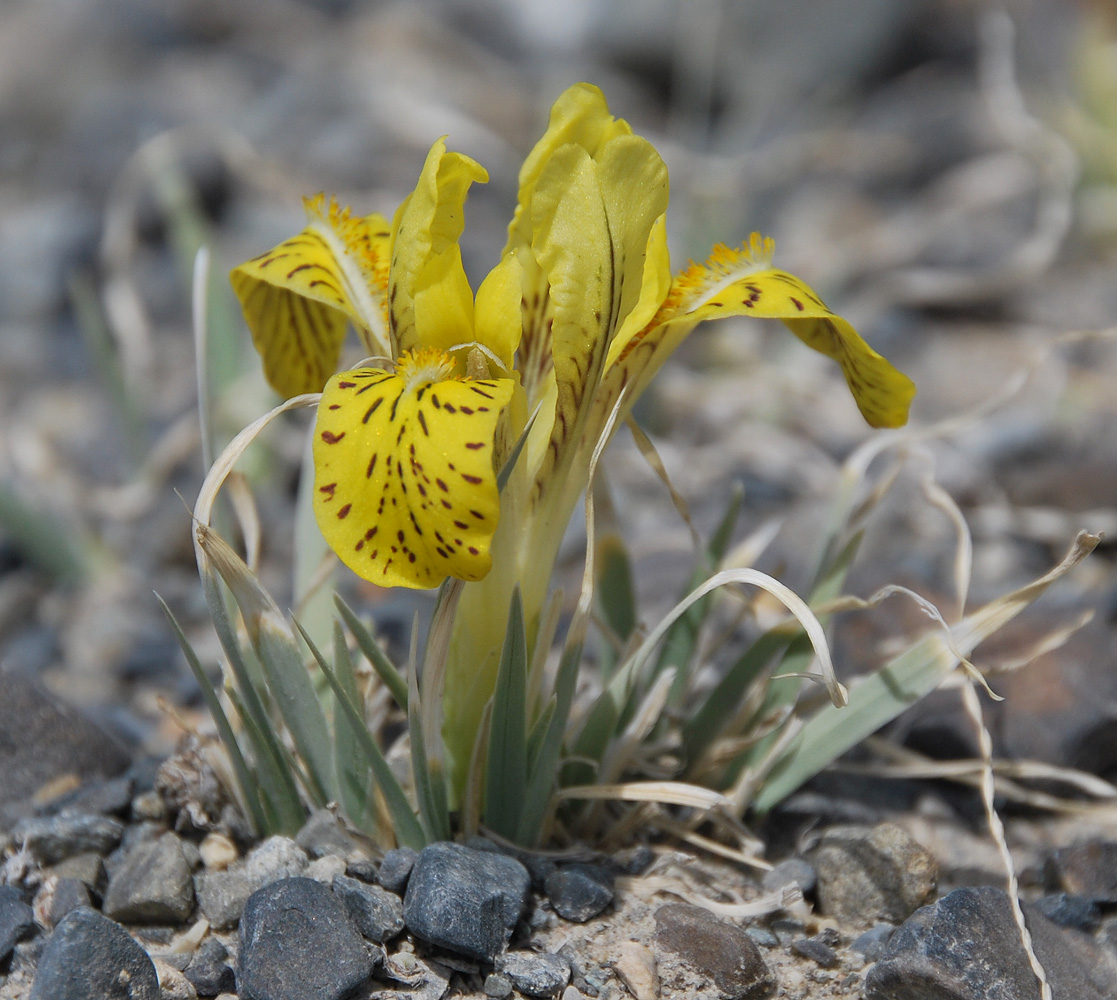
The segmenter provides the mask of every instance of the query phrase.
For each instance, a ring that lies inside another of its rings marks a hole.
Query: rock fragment
[[[366,939],[378,943],[389,941],[399,935],[404,927],[403,904],[399,896],[375,885],[369,885],[344,875],[338,875],[333,880],[332,886],[334,894],[341,900],[358,930]]]
[[[195,902],[192,874],[179,838],[169,832],[154,840],[142,842],[129,850],[111,876],[103,905],[103,913],[112,919],[128,923],[155,923],[170,924],[185,921],[193,911]]]
[[[603,912],[614,900],[613,876],[609,870],[601,866],[584,864],[568,864],[556,868],[544,878],[544,889],[553,908],[565,919],[576,922],[585,922]]]

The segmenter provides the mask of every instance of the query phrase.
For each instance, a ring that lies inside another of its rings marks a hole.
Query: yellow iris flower
[[[446,743],[460,768],[491,690],[512,587],[521,586],[530,632],[536,625],[563,530],[588,478],[591,455],[615,407],[623,419],[662,363],[700,321],[738,315],[780,319],[800,340],[838,362],[863,417],[876,428],[905,424],[915,387],[797,278],[771,266],[772,242],[755,235],[740,249],[717,246],[708,260],[671,276],[665,230],[669,176],[660,155],[623,120],[613,118],[599,89],[583,82],[562,93],[552,109],[549,127],[520,170],[518,203],[501,258],[474,295],[464,272],[458,243],[469,186],[488,177],[476,161],[434,143],[414,190],[389,224],[381,215],[358,218],[321,197],[307,202],[308,226],[301,234],[234,270],[231,277],[270,382],[283,396],[322,390],[315,432],[315,513],[326,540],[346,565],[369,581],[388,586],[433,587],[448,577],[481,582],[465,589],[451,647],[446,690],[461,682],[471,690],[446,706],[446,730],[465,734]],[[372,361],[358,369],[336,373],[347,325],[354,325]],[[533,413],[538,413],[511,478],[499,495],[496,474]]]

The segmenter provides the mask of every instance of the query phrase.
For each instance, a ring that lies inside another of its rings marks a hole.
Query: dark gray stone
[[[129,766],[130,756],[126,748],[99,726],[53,696],[33,680],[18,672],[2,670],[0,674],[4,695],[0,702],[0,819],[10,820],[25,812],[32,797],[47,782],[71,774],[83,779],[118,775]]]
[[[313,812],[295,837],[295,842],[309,857],[314,859],[330,855],[335,855],[345,859],[361,855],[364,851],[357,839],[343,828],[334,813],[327,809],[320,809]]]
[[[104,915],[116,920],[129,923],[178,923],[186,920],[193,911],[195,900],[191,870],[177,836],[169,831],[157,839],[139,844],[127,853],[110,878],[103,904]]]
[[[1101,921],[1101,913],[1096,901],[1086,897],[1064,893],[1055,893],[1043,897],[1035,902],[1035,908],[1055,924],[1092,934],[1099,928]]]
[[[1117,903],[1117,842],[1105,841],[1092,841],[1056,850],[1051,859],[1050,866],[1060,888],[1069,894],[1088,897],[1103,903]]]
[[[239,1000],[340,1000],[369,980],[374,965],[366,946],[339,900],[324,886],[310,878],[296,877],[279,880],[253,893],[246,904],[239,928],[240,946],[236,976]]]
[[[404,915],[407,926],[413,933],[431,943],[481,960],[492,961],[506,946],[526,904],[530,885],[529,875],[521,863],[506,855],[477,850],[452,843],[437,843],[424,848],[412,870],[404,901]]]
[[[813,865],[801,858],[791,858],[778,864],[772,869],[764,874],[761,883],[763,889],[771,892],[790,886],[797,886],[805,896],[814,891],[817,881],[817,874]]]
[[[391,940],[400,934],[404,927],[403,904],[399,896],[375,885],[369,885],[347,876],[339,875],[334,878],[332,884],[333,892],[342,901],[355,925],[362,935],[369,940],[379,943]]]
[[[862,955],[867,961],[877,961],[883,953],[896,929],[894,925],[887,923],[880,923],[861,934],[851,942],[850,948]]]
[[[896,930],[881,958],[866,975],[865,1000],[1038,1000],[1041,989],[1026,957],[1007,893],[992,887],[958,889],[932,905],[923,907]],[[1024,908],[1036,953],[1043,965],[1054,996],[1060,1000],[1103,1000],[1117,996],[1117,961],[1086,935],[1056,926],[1030,907]]]
[[[184,970],[184,974],[199,996],[207,997],[233,991],[235,987],[235,977],[232,969],[227,962],[228,951],[220,941],[211,937],[202,942]]]
[[[511,981],[507,976],[497,973],[492,973],[486,976],[483,986],[483,990],[486,995],[500,1000],[511,995],[513,990],[513,986]]]
[[[378,880],[384,888],[401,896],[405,892],[413,867],[419,856],[418,852],[409,847],[393,848],[386,852],[381,862],[378,873]]]
[[[92,852],[83,852],[69,857],[50,867],[47,872],[61,879],[76,879],[84,885],[91,895],[98,899],[102,898],[107,887],[108,877],[103,858],[99,854]]]
[[[48,817],[32,817],[20,821],[12,828],[12,837],[16,842],[24,845],[44,865],[53,864],[86,851],[104,856],[120,843],[125,826],[117,819],[94,814],[65,814]]]
[[[791,949],[798,954],[810,959],[820,966],[828,969],[836,967],[839,962],[838,955],[830,945],[816,937],[798,939],[792,942]]]
[[[86,782],[68,794],[51,801],[43,812],[50,814],[56,814],[65,812],[123,816],[131,806],[134,784],[134,780],[128,775],[108,779],[97,779]]]
[[[541,997],[553,997],[563,990],[570,981],[571,973],[570,965],[562,955],[515,951],[501,955],[496,964],[497,970],[509,979],[514,987],[526,996]]]
[[[92,905],[89,890],[81,880],[74,878],[61,878],[56,883],[51,897],[48,918],[51,925],[56,927],[68,914],[79,907]]]
[[[899,923],[932,897],[937,883],[938,869],[935,859],[900,827],[886,823],[873,827],[839,827],[828,830],[808,857],[817,872],[816,895],[820,911],[846,925],[865,927],[881,921]]]
[[[670,952],[702,977],[713,984],[725,1000],[765,1000],[775,995],[777,986],[775,978],[761,955],[757,946],[743,928],[720,919],[702,908],[687,904],[667,904],[656,911],[655,947],[658,952]],[[687,989],[686,983],[671,984],[665,977],[663,986]]]
[[[571,864],[559,867],[545,878],[544,887],[548,898],[555,911],[569,921],[584,922],[602,913],[614,900],[613,875],[608,869],[597,865]]]
[[[10,885],[0,885],[0,965],[8,958],[18,940],[34,926],[34,913],[25,900],[22,893],[17,887]]]
[[[119,925],[91,909],[79,908],[70,913],[54,930],[41,956],[29,1000],[160,1000],[161,993],[154,965],[144,949]]]

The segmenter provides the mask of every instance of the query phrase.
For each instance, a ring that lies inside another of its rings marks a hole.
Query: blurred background
[[[0,668],[37,678],[141,749],[163,753],[179,731],[159,699],[196,718],[198,696],[152,594],[157,590],[186,624],[200,651],[216,660],[194,568],[188,511],[202,479],[190,306],[195,253],[204,244],[212,256],[206,310],[216,356],[217,435],[225,440],[273,404],[224,276],[229,268],[302,228],[301,196],[330,191],[359,212],[391,212],[411,188],[430,143],[441,135],[489,168],[490,184],[471,193],[462,251],[475,283],[495,263],[514,204],[517,170],[560,90],[583,78],[604,88],[613,111],[659,147],[671,171],[670,240],[676,267],[758,230],[776,238],[776,263],[807,281],[920,386],[912,423],[924,428],[989,405],[1018,376],[1016,395],[922,448],[874,520],[852,588],[863,596],[889,580],[949,602],[956,531],[918,488],[931,468],[965,510],[976,544],[972,598],[977,603],[1028,581],[1059,559],[1079,529],[1117,530],[1117,6],[1107,0],[840,0],[398,0],[4,0],[0,5]],[[700,528],[714,524],[735,482],[746,486],[743,533],[776,519],[784,526],[759,563],[801,585],[816,555],[811,543],[844,459],[868,435],[834,367],[781,330],[740,320],[697,332],[664,372],[640,413]],[[1053,623],[1093,609],[1094,621],[1065,646],[1002,680],[1008,701],[995,730],[1002,751],[1117,772],[1117,676],[1111,620],[1117,607],[1112,549],[1104,546],[992,655],[1009,661]],[[615,445],[610,482],[648,613],[663,609],[685,579],[689,536],[662,488],[622,434]],[[264,528],[264,572],[283,607],[290,602],[290,522],[307,415],[279,426],[248,461]],[[921,620],[907,608],[887,605],[876,617],[853,616],[837,634],[846,674],[872,668],[891,637]],[[386,630],[406,630],[414,595],[361,592]],[[942,748],[950,733],[927,737],[934,706],[907,727],[912,744]]]

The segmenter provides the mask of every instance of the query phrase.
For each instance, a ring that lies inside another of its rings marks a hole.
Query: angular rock
[[[1054,852],[1049,863],[1049,868],[1063,890],[1069,894],[1087,897],[1106,904],[1117,903],[1117,842],[1095,840],[1059,849]]]
[[[378,872],[378,879],[383,888],[402,896],[406,889],[413,867],[419,856],[418,852],[409,847],[393,848],[386,852],[381,862]]]
[[[255,889],[261,888],[276,880],[298,876],[304,873],[310,861],[306,854],[292,839],[277,835],[269,838],[249,853],[244,862],[245,874]]]
[[[379,943],[391,940],[400,934],[404,927],[403,904],[399,896],[375,885],[369,885],[343,875],[334,878],[332,885],[334,894],[341,900],[358,930],[366,939]]]
[[[485,961],[492,961],[506,946],[527,902],[531,879],[523,865],[509,856],[474,849],[451,843],[436,843],[423,849],[411,872],[404,901],[404,920],[412,932],[430,943]]]
[[[17,941],[34,926],[34,913],[23,897],[22,893],[17,887],[10,885],[0,885],[0,966],[4,963],[12,951]]]
[[[106,916],[126,923],[178,923],[186,920],[194,910],[195,898],[191,871],[178,836],[169,832],[157,839],[139,844],[128,852],[110,878],[102,909]]]
[[[255,890],[244,870],[242,865],[235,865],[224,871],[201,872],[194,876],[194,889],[198,905],[209,922],[217,931],[234,927],[240,918],[248,899]]]
[[[81,779],[112,776],[123,772],[129,765],[130,755],[123,745],[99,726],[53,696],[38,684],[19,672],[3,670],[0,675],[4,696],[0,700],[0,731],[5,737],[0,743],[0,818],[13,818],[23,810],[23,805],[46,783],[71,773]]]
[[[526,996],[539,997],[551,997],[557,995],[570,982],[571,970],[570,965],[563,957],[553,954],[513,951],[500,956],[496,964],[497,970],[508,978],[514,987]]]
[[[611,872],[602,866],[581,864],[569,864],[557,868],[545,877],[544,888],[554,910],[566,919],[576,922],[585,922],[601,913],[612,903],[614,898],[613,877]]]
[[[184,975],[191,983],[199,996],[208,997],[235,990],[235,979],[233,970],[227,962],[228,952],[224,945],[215,938],[207,938],[199,947],[184,970]]]
[[[339,900],[320,883],[306,877],[285,878],[254,892],[246,904],[239,928],[240,946],[236,978],[240,1000],[340,1000],[367,981],[374,967],[370,954]]]
[[[88,889],[81,880],[73,878],[62,878],[57,880],[51,895],[48,913],[48,918],[51,926],[55,927],[72,911],[83,906],[87,907],[91,905],[91,899]]]
[[[108,877],[103,858],[96,852],[83,852],[67,858],[50,867],[47,873],[62,879],[76,879],[82,883],[91,895],[99,899],[103,897],[107,887]]]
[[[165,961],[156,958],[154,962],[160,986],[162,1000],[198,1000],[197,993],[192,984],[177,968]]]
[[[309,857],[315,859],[330,855],[335,855],[342,858],[361,857],[367,853],[356,838],[344,829],[333,812],[327,808],[314,811],[296,835],[295,842]]]
[[[651,949],[639,942],[630,940],[621,942],[618,954],[613,963],[613,969],[632,995],[637,1000],[657,1000],[660,994],[658,969],[655,956]],[[579,985],[587,986],[588,982],[584,978]]]
[[[655,915],[656,924],[655,943],[657,951],[674,955],[696,973],[713,984],[722,1000],[764,1000],[775,995],[777,986],[775,978],[753,941],[741,927],[722,920],[702,908],[686,904],[669,904],[659,908]],[[658,965],[665,985],[685,990],[686,983],[670,983],[667,966],[661,958]]]
[[[1007,893],[995,887],[958,888],[936,903],[919,909],[894,933],[883,955],[865,978],[865,999],[875,1000],[1039,1000],[1040,988],[1022,945]],[[1056,998],[1070,1000],[1103,1000],[1117,996],[1117,961],[1088,936],[1054,925],[1030,907],[1024,907],[1033,945]]]
[[[937,883],[938,867],[935,859],[900,827],[886,823],[873,827],[837,827],[826,832],[809,856],[817,874],[816,894],[820,911],[845,924],[864,928],[881,921],[899,924],[932,897]]]
[[[1088,934],[1094,933],[1101,924],[1101,914],[1097,902],[1092,898],[1064,893],[1055,893],[1043,897],[1035,902],[1035,908],[1052,922],[1060,926],[1076,929]]]
[[[17,823],[12,830],[13,840],[23,844],[44,865],[54,864],[78,854],[88,852],[105,855],[120,843],[125,827],[119,820],[94,814],[66,814],[57,816],[28,818]]]
[[[880,923],[861,934],[851,942],[850,947],[870,962],[878,960],[883,953],[896,929],[894,925],[886,923]]]
[[[142,947],[118,924],[89,908],[80,908],[70,913],[54,930],[41,956],[29,1000],[161,1000],[158,978],[152,961]]]
[[[792,942],[791,948],[795,953],[810,959],[823,968],[830,969],[836,967],[839,963],[838,955],[830,945],[817,937],[798,939]]]

